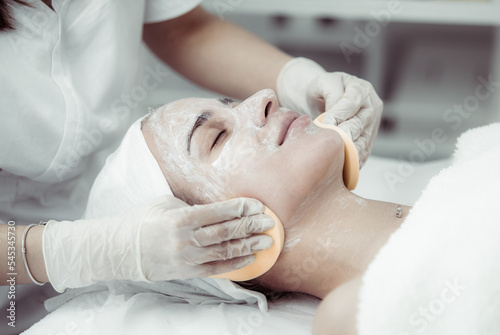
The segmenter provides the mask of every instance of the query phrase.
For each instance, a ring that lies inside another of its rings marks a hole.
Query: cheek
[[[284,218],[296,208],[317,188],[317,184],[325,179],[325,176],[333,181],[342,177],[343,155],[343,142],[339,135],[333,132],[324,134],[315,134],[301,140],[268,156],[261,154],[247,155],[245,160],[241,160],[243,167],[239,170],[235,170],[228,176],[226,184],[226,197],[230,198],[241,197],[249,197],[258,199]]]
[[[209,169],[196,167],[191,168],[188,173],[177,167],[169,171],[167,175],[167,180],[175,196],[190,204],[190,205],[211,203],[224,200],[223,194],[224,190],[219,180],[209,173]]]
[[[211,164],[210,168],[213,173],[220,181],[226,198],[234,198],[234,195],[240,193],[242,181],[248,179],[250,176],[250,171],[254,171],[256,166],[255,162],[261,160],[258,151],[258,147],[252,137],[248,136],[246,140],[240,139],[245,136],[240,136],[237,138],[231,138],[224,146],[217,160]]]
[[[231,175],[228,179],[227,195],[233,197],[248,197],[255,198],[267,205],[271,200],[276,198],[281,192],[281,191],[277,183],[277,177],[281,167],[276,165],[269,161],[265,162],[257,158],[255,158],[248,166],[237,173]]]
[[[271,166],[263,164],[263,160],[259,158],[257,151],[253,150],[246,150],[245,152],[241,152],[241,155],[231,162],[234,164],[229,164],[229,168],[222,178],[225,198],[228,199],[239,197],[247,197],[259,199],[261,201],[271,193],[273,183],[269,182],[272,180],[272,173],[266,173],[263,171],[271,171],[275,169]]]
[[[296,177],[297,183],[303,187],[314,186],[325,178],[326,174],[333,179],[342,177],[342,169],[344,161],[344,146],[342,138],[334,131],[323,129],[324,130],[310,136],[303,136],[304,140],[299,141],[293,148],[295,159],[291,160],[292,168],[295,175],[290,177]]]
[[[255,141],[249,139],[244,141],[239,141],[235,143],[229,143],[227,153],[221,153],[219,161],[216,165],[216,172],[223,182],[224,195],[227,199],[239,197],[248,197],[258,199],[266,204],[265,200],[272,196],[275,192],[275,176],[281,169],[281,165],[276,163],[275,152],[271,152]]]
[[[220,179],[209,164],[200,163],[195,152],[192,157],[188,157],[182,152],[177,151],[173,146],[163,158],[162,170],[175,196],[180,198],[190,204],[205,204],[223,200],[224,189]]]
[[[294,145],[291,151],[284,153],[285,158],[282,159],[282,167],[279,174],[276,175],[276,184],[281,188],[281,200],[287,207],[290,212],[297,208],[312,194],[317,190],[320,183],[335,182],[342,177],[343,155],[343,143],[339,137],[335,136],[319,136],[317,137],[310,137]]]

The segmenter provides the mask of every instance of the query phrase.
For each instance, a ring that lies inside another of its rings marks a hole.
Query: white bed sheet
[[[186,303],[173,303],[166,301],[160,293],[140,293],[132,296],[114,295],[108,297],[108,293],[94,291],[75,298],[53,312],[22,334],[28,335],[41,334],[146,334],[150,335],[161,334],[240,334],[244,335],[257,334],[268,335],[284,332],[290,335],[310,334],[315,312],[320,301],[316,298],[300,294],[291,294],[277,301],[269,303],[269,312],[261,312],[256,305],[239,305],[229,304],[192,306]],[[410,205],[416,201],[431,178],[450,163],[449,159],[420,164],[409,165],[397,160],[372,156],[362,170],[356,193],[368,198]]]
[[[29,329],[25,334],[147,334],[215,334],[219,335],[232,334],[275,334],[283,332],[287,334],[309,334],[316,307],[320,303],[318,299],[304,295],[296,294],[290,295],[276,303],[270,303],[268,312],[261,312],[256,305],[232,305],[225,304],[192,306],[186,303],[174,303],[167,301],[163,295],[155,293],[140,293],[130,297],[116,296],[107,299],[108,294],[101,292],[86,293],[70,301],[49,315]]]

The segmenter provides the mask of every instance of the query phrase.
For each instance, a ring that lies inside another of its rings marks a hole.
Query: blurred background
[[[408,160],[429,161],[449,156],[453,151],[457,136],[470,128],[500,120],[500,82],[500,54],[500,0],[468,1],[406,0],[302,0],[209,0],[204,2],[204,7],[215,15],[243,27],[292,55],[311,58],[330,71],[343,71],[370,81],[385,103],[382,122],[372,153],[380,156]],[[157,90],[148,95],[147,103],[150,107],[185,97],[213,97],[218,95],[194,85],[172,73]],[[156,66],[157,60],[145,49],[145,62],[151,66]],[[436,146],[433,150],[422,149],[421,144],[433,141]],[[434,140],[433,133],[440,133],[438,142]],[[424,155],[409,156],[416,151],[421,151]]]

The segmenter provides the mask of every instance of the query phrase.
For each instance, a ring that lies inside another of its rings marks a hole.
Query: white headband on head
[[[144,138],[141,128],[142,117],[129,128],[118,149],[108,157],[103,168],[97,177],[92,187],[84,217],[88,219],[117,215],[133,206],[146,202],[163,195],[173,195],[171,190],[156,160],[152,154]]]

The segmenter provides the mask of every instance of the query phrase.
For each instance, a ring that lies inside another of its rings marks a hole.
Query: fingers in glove
[[[370,154],[371,150],[371,140],[368,138],[366,134],[361,134],[361,135],[357,140],[355,144],[356,148],[358,149],[358,153],[359,165],[360,169],[363,167]]]
[[[257,233],[261,233],[272,228],[274,225],[272,218],[264,214],[259,214],[232,220],[199,228],[193,231],[194,240],[198,246],[204,247],[209,245],[218,244],[222,242],[237,239],[245,238]]]
[[[367,128],[363,130],[363,124],[358,122],[362,122],[353,118],[339,125],[340,129],[341,128],[348,133],[354,134],[351,137],[357,150],[360,169],[364,165],[370,153],[371,148],[371,144],[374,140],[376,136],[378,127],[378,122],[375,122],[375,125],[371,125]],[[351,132],[349,129],[353,129]]]
[[[359,80],[352,82],[346,87],[344,95],[337,103],[332,106],[327,103],[325,114],[323,122],[329,124],[337,125],[356,115],[365,103],[369,96],[370,90],[363,84]]]
[[[191,207],[184,216],[184,221],[180,224],[185,227],[188,226],[197,228],[234,219],[263,213],[264,209],[264,205],[256,199],[244,198],[236,198],[226,201],[213,203],[206,205],[196,205]]]
[[[371,133],[374,126],[373,122],[377,123],[375,119],[375,112],[371,106],[363,107],[356,115],[349,119],[337,125],[348,134],[354,142],[358,139],[360,135],[366,132]]]
[[[219,244],[201,248],[202,252],[194,261],[199,264],[230,259],[237,257],[247,256],[256,252],[270,248],[274,242],[270,236],[264,235],[257,235],[248,238],[228,241]]]
[[[309,96],[314,97],[318,100],[319,99],[323,99],[323,108],[319,111],[323,112],[327,110],[333,106],[342,98],[345,93],[345,89],[346,83],[355,77],[348,74],[341,72],[334,72],[332,73],[325,73],[321,75],[315,85],[310,86],[307,91]]]
[[[251,264],[255,261],[256,257],[255,255],[250,255],[242,257],[238,257],[222,261],[211,262],[199,265],[200,271],[199,277],[216,275],[236,270],[243,268]]]

